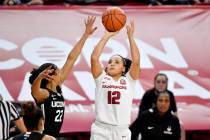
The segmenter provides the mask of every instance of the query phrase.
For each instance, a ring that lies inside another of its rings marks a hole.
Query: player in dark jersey
[[[38,106],[42,109],[45,114],[44,115],[48,117],[45,120],[45,124],[46,124],[44,128],[45,128],[43,132],[45,134],[49,134],[54,136],[58,136],[59,134],[59,132],[63,122],[65,108],[64,103],[64,98],[61,93],[57,93],[49,89],[47,89],[49,93],[49,95],[47,99],[46,98],[44,102],[37,103]]]
[[[47,134],[54,136],[58,136],[61,127],[63,122],[64,114],[64,99],[62,95],[61,84],[65,81],[73,66],[83,47],[85,42],[88,38],[96,29],[96,27],[94,27],[95,17],[93,16],[89,16],[85,21],[86,30],[85,31],[81,38],[69,54],[67,59],[63,67],[60,69],[54,64],[50,63],[46,63],[42,65],[37,69],[34,69],[31,73],[31,75],[29,79],[30,84],[32,84],[31,91],[32,89],[32,95],[34,98],[38,106],[43,110],[45,118],[45,126],[44,133]]]
[[[44,116],[42,110],[39,108],[35,107],[33,103],[30,102],[24,105],[24,114],[23,119],[27,129],[27,132],[18,135],[13,138],[10,139],[13,140],[55,140],[55,138],[51,136],[44,134],[42,134],[43,128],[44,130]]]

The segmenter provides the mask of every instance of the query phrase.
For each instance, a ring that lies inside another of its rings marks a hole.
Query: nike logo
[[[151,126],[148,126],[148,130],[150,130],[154,128],[153,126],[149,127]]]
[[[52,97],[55,97],[57,95],[53,95],[52,93]]]

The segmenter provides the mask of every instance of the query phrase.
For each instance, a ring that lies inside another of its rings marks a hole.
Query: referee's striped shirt
[[[9,138],[9,129],[10,123],[12,120],[16,120],[20,118],[19,114],[13,104],[7,101],[0,101],[0,140],[5,140]]]

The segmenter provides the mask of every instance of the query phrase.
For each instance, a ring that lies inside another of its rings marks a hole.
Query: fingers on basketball
[[[126,22],[126,17],[125,12],[121,9],[117,7],[111,7],[113,8],[109,8],[103,13],[102,18],[102,22],[105,28],[110,32],[115,32],[121,30],[124,26]]]

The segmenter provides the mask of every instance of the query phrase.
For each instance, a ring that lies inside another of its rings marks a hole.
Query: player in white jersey
[[[134,30],[134,22],[131,20],[131,24],[126,26],[127,30],[128,39],[129,39],[132,61],[119,55],[115,55],[110,58],[108,65],[104,71],[99,60],[101,54],[103,49],[110,38],[119,32],[111,32],[105,31],[105,33],[99,42],[94,49],[91,56],[91,71],[96,83],[96,94],[95,103],[96,115],[96,119],[91,128],[91,140],[131,140],[131,135],[130,131],[128,127],[130,123],[132,103],[134,92],[135,84],[139,77],[140,71],[140,55],[133,36]]]

